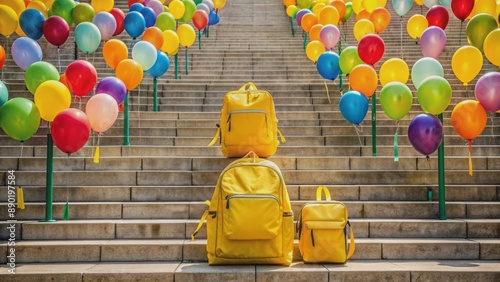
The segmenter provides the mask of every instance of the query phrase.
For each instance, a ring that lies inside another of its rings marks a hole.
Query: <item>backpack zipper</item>
[[[263,110],[233,110],[235,111],[231,111],[228,113],[228,117],[226,123],[228,123],[228,132],[232,131],[231,130],[231,116],[232,114],[247,113],[261,113],[265,115],[266,125],[266,131],[268,131],[267,128],[267,111]]]

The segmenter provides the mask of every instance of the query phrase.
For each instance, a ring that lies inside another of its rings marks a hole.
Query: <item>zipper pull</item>
[[[314,248],[315,245],[313,231],[313,229],[311,229],[311,239],[312,245]]]
[[[228,123],[228,132],[232,131],[231,130],[231,115],[230,113],[226,122]]]
[[[226,209],[229,209],[229,197],[226,202]]]

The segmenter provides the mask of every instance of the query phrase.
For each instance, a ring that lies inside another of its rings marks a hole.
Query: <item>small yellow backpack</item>
[[[225,94],[220,115],[220,122],[219,127],[213,139],[208,146],[214,145],[220,135],[221,147],[222,153],[227,157],[241,157],[252,151],[256,153],[259,157],[268,157],[275,154],[279,144],[278,133],[282,142],[287,142],[277,127],[278,121],[276,117],[274,104],[272,96],[268,91],[259,90],[251,81],[236,91],[231,91]]]
[[[344,263],[354,254],[355,246],[354,235],[349,223],[347,208],[343,203],[331,200],[330,191],[324,186],[318,186],[316,193],[316,201],[304,204],[299,215],[296,231],[299,233],[299,249],[304,262],[311,263]],[[348,247],[347,232],[347,226],[349,226],[350,242]],[[325,194],[326,201],[321,201],[322,190]]]
[[[287,265],[291,264],[293,257],[294,233],[293,214],[286,186],[279,168],[275,163],[265,159],[258,158],[255,153],[251,152],[244,157],[233,162],[222,171],[218,179],[216,187],[208,208],[204,213],[196,229],[192,235],[192,240],[206,220],[207,224],[207,249],[209,265],[224,264],[276,264]]]

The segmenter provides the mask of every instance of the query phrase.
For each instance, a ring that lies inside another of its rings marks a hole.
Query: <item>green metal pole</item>
[[[175,78],[177,81],[178,77],[178,52],[177,52],[174,57],[175,59]]]
[[[199,30],[198,33],[198,45],[200,51],[201,49],[201,30]]]
[[[445,184],[445,175],[444,152],[444,135],[443,133],[443,138],[441,143],[438,149],[438,181],[439,193],[438,197],[439,203],[439,219],[441,220],[445,220],[447,219],[446,215]],[[438,117],[440,120],[442,124],[443,122],[443,118],[442,114],[439,114]]]
[[[372,153],[375,158],[377,156],[376,139],[376,96],[375,92],[372,96],[371,103],[372,101]]]
[[[342,72],[340,69],[339,74],[339,90],[342,95],[343,89],[343,85]],[[341,45],[341,40],[339,41],[338,50],[338,54],[340,55],[342,49]]]
[[[187,76],[188,74],[188,48],[185,48],[185,72]]]
[[[294,22],[292,17],[290,17],[290,21],[291,27],[292,37],[296,36],[295,35],[294,26]]]
[[[308,39],[308,33],[306,32],[302,33],[304,34],[304,38],[303,45],[304,50],[306,50],[307,41]]]
[[[126,146],[130,146],[129,126],[129,93],[128,91],[124,100],[124,138],[123,145]]]
[[[44,222],[53,222],[57,221],[53,219],[53,141],[50,130],[50,126],[49,125],[47,136],[47,146],[46,169],[46,200],[45,215],[45,219],[39,221]]]
[[[153,96],[154,94],[153,104],[154,112],[158,112],[158,102],[157,85],[157,77],[154,77],[153,80]]]

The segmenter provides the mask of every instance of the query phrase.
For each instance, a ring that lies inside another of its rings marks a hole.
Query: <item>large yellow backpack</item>
[[[293,214],[286,186],[279,168],[276,164],[268,160],[259,158],[251,151],[248,155],[231,163],[221,173],[208,208],[203,215],[198,226],[192,235],[192,240],[206,219],[207,223],[207,247],[209,265],[224,264],[277,264],[288,265],[292,262],[294,233]]]
[[[297,223],[297,231],[299,234],[299,249],[304,262],[313,263],[344,263],[354,254],[355,246],[354,235],[348,220],[348,214],[346,206],[342,203],[337,201],[332,201],[329,191],[325,186],[319,186],[316,192],[316,201],[305,203],[302,208]],[[325,194],[326,201],[321,201],[322,190]],[[350,243],[348,244],[348,235],[347,228],[349,232]]]
[[[253,83],[249,82],[236,91],[231,91],[225,94],[220,115],[220,122],[219,127],[215,136],[209,145],[212,146],[217,140],[220,134],[221,148],[222,153],[227,157],[241,157],[245,155],[250,151],[254,151],[259,157],[268,157],[274,155],[279,144],[278,135],[279,133],[282,143],[286,141],[277,127],[278,121],[276,117],[274,104],[272,96],[268,91],[258,90]]]

